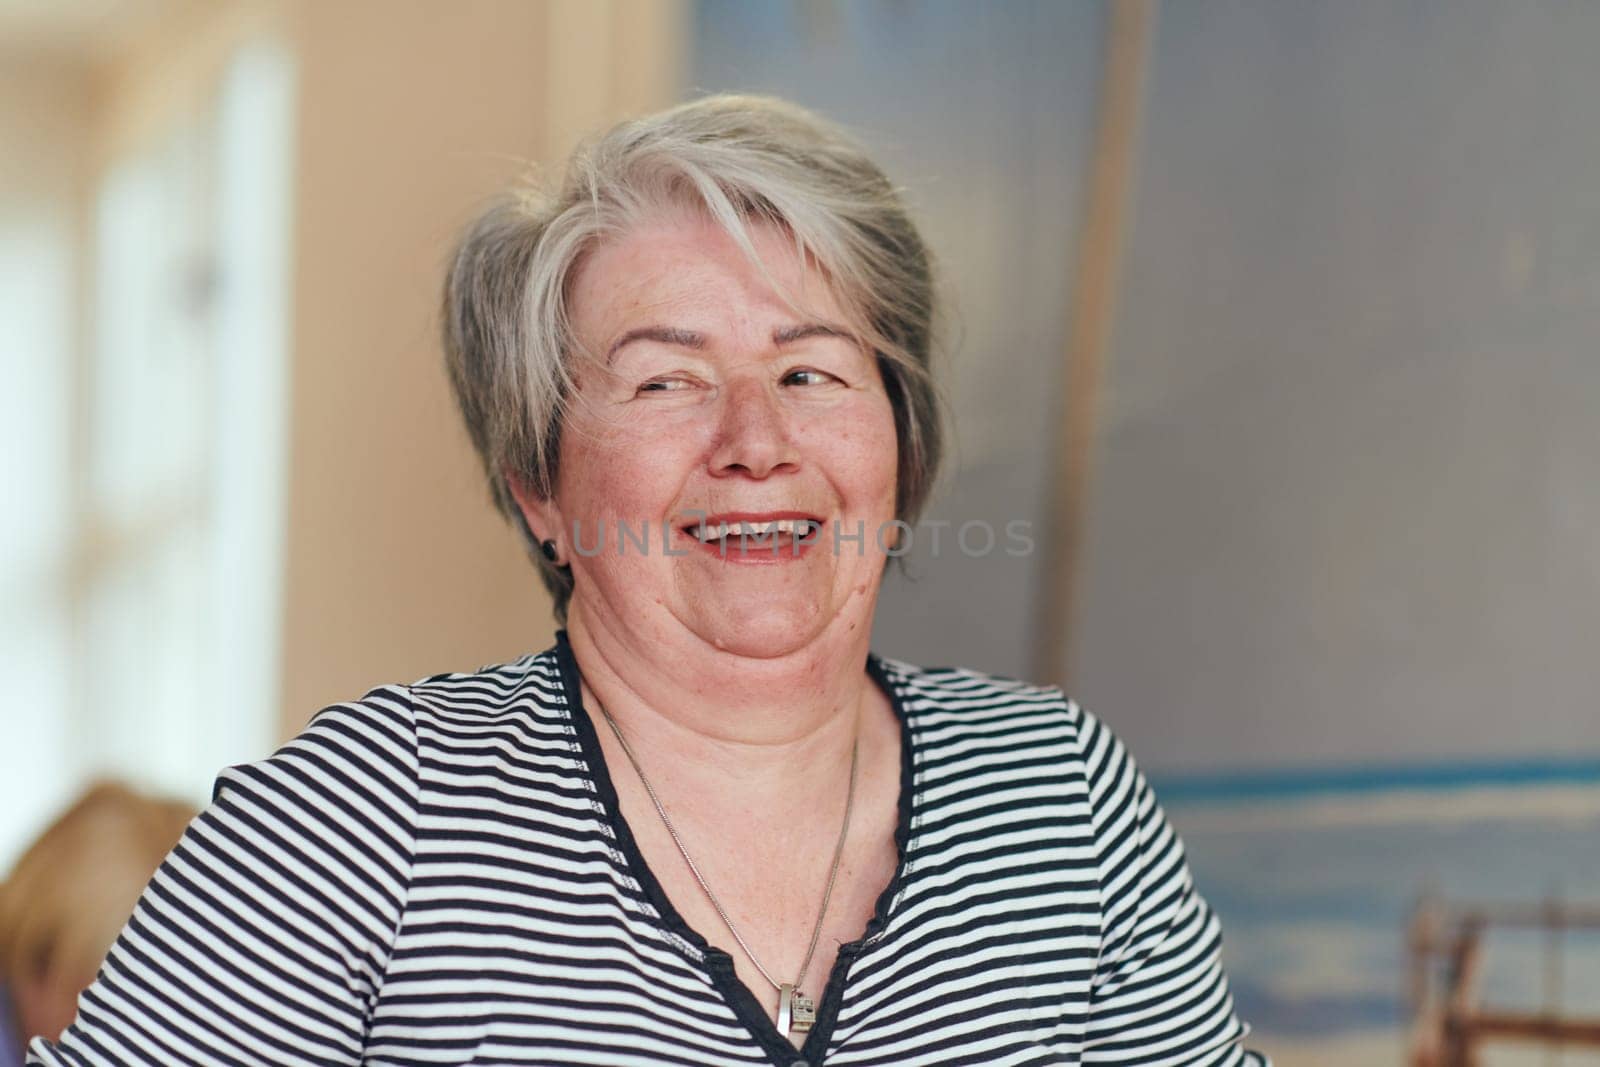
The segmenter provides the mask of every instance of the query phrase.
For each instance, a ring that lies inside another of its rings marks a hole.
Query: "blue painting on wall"
[[[1465,909],[1575,909],[1600,904],[1600,767],[1576,763],[1490,767],[1361,771],[1340,775],[1285,773],[1230,780],[1154,782],[1174,825],[1185,840],[1196,882],[1224,922],[1226,958],[1241,1015],[1255,1027],[1254,1044],[1273,1055],[1279,1066],[1405,1064],[1411,1033],[1409,932],[1418,902],[1429,896]],[[1600,1020],[1600,929],[1575,927],[1559,933],[1530,927],[1502,928],[1487,929],[1479,1001],[1488,1009]],[[1552,1061],[1545,1046],[1486,1046],[1487,1063],[1600,1063],[1600,1053],[1569,1051]]]

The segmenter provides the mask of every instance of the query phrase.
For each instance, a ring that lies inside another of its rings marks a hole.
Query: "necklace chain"
[[[696,881],[730,933],[758,972],[777,990],[782,991],[785,984],[773,978],[758,960],[692,859],[676,828],[620,728],[603,704],[599,704],[601,713],[635,771],[671,838]],[[859,747],[859,736],[852,745],[848,791],[843,820],[830,867],[828,879],[806,953],[791,988],[797,989],[801,986],[816,950],[840,866],[851,817],[857,778]]]

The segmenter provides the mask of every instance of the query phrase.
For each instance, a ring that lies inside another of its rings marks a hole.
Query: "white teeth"
[[[806,536],[817,526],[813,521],[805,519],[782,519],[767,522],[737,522],[708,525],[702,524],[694,529],[695,536],[702,542],[711,542],[735,535],[746,537],[767,537],[781,532],[795,536]]]

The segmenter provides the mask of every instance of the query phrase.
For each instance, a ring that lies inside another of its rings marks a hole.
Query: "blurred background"
[[[943,265],[953,328],[941,371],[954,417],[956,450],[930,518],[951,522],[938,557],[920,545],[887,586],[875,636],[882,654],[1064,683],[1129,741],[1187,841],[1198,884],[1221,913],[1239,1008],[1280,1065],[1439,1063],[1472,1052],[1485,1064],[1600,1064],[1600,63],[1600,4],[1578,0],[813,0],[0,0],[0,461],[6,492],[0,556],[0,872],[97,776],[199,803],[222,765],[263,756],[324,705],[377,685],[512,658],[550,643],[549,605],[513,534],[493,515],[441,371],[434,306],[452,237],[494,193],[609,122],[711,90],[771,91],[854,128],[908,194]],[[950,550],[951,531],[975,521],[1032,523],[1036,552],[972,557]]]

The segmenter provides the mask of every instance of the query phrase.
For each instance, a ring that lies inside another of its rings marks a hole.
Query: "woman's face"
[[[740,656],[773,657],[802,648],[835,626],[835,635],[870,627],[896,500],[897,452],[893,412],[875,358],[847,335],[844,313],[820,273],[797,257],[791,238],[769,225],[752,226],[753,240],[771,283],[716,224],[688,215],[663,219],[597,248],[580,267],[568,296],[574,332],[599,365],[579,361],[575,401],[562,431],[558,484],[551,500],[537,504],[539,535],[556,539],[574,572],[573,624],[614,627],[645,641],[680,641],[688,635]],[[765,538],[717,537],[727,523],[757,523]],[[648,530],[646,551],[634,539]],[[804,522],[820,527],[806,537]]]

